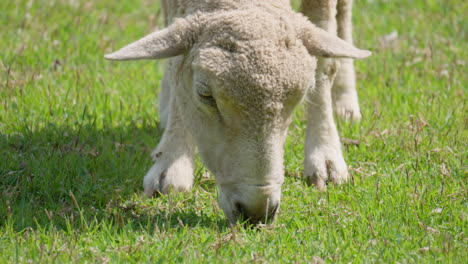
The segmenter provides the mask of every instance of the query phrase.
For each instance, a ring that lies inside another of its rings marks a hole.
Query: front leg
[[[190,135],[186,131],[181,119],[179,110],[176,105],[176,98],[172,93],[168,107],[168,118],[166,122],[166,128],[159,144],[153,153],[155,163],[144,178],[144,186],[145,194],[150,197],[158,193],[166,194],[171,191],[180,192],[190,190],[193,184],[193,175],[195,146]]]
[[[348,173],[346,164],[343,158],[339,136],[333,117],[333,113],[331,91],[332,84],[339,64],[335,60],[331,59],[319,58],[317,64],[315,88],[310,91],[308,95],[307,122],[305,154],[304,175],[305,179],[308,184],[314,184],[318,188],[323,190],[326,186],[326,182],[331,181],[338,184],[345,182],[348,178]]]
[[[315,89],[311,89],[308,95],[307,124],[304,169],[304,176],[307,183],[316,185],[320,189],[325,189],[327,180],[336,183],[341,183],[346,181],[348,177],[347,167],[342,154],[340,141],[337,129],[333,118],[332,91],[333,82],[340,63],[334,59],[318,58],[315,79]],[[337,8],[337,0],[303,0],[301,6],[301,12],[307,16],[315,24],[325,30],[333,34],[337,34],[337,24],[336,20]]]

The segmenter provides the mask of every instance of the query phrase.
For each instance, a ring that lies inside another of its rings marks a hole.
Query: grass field
[[[467,107],[468,63],[468,2],[452,0],[356,1],[354,21],[356,46],[373,50],[374,56],[356,63],[363,121],[355,126],[339,122],[342,138],[359,140],[359,145],[344,143],[344,152],[353,179],[349,184],[329,187],[327,192],[319,192],[301,182],[305,122],[302,107],[296,112],[287,143],[285,161],[286,174],[281,211],[274,225],[260,230],[230,228],[216,201],[217,197],[215,184],[201,164],[197,165],[195,186],[191,192],[152,199],[142,197],[142,178],[152,163],[149,154],[160,138],[156,100],[164,63],[144,62],[113,63],[103,60],[104,54],[144,35],[160,24],[159,1],[2,0],[0,7],[0,263],[22,262],[137,263],[209,262],[226,263],[296,263],[324,261],[328,263],[466,263],[468,259],[467,200],[468,112]]]

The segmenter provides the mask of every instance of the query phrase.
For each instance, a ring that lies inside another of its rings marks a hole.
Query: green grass
[[[142,197],[142,177],[152,164],[149,154],[160,138],[156,100],[163,64],[151,62],[112,63],[103,60],[103,55],[151,31],[161,20],[158,1],[125,1],[5,0],[0,5],[0,263],[21,262],[154,262],[158,263],[185,262],[191,263],[308,262],[319,257],[328,263],[433,263],[467,263],[467,156],[468,130],[467,109],[468,29],[466,21],[467,1],[388,1],[378,0],[356,1],[354,21],[357,46],[374,50],[374,56],[356,63],[363,120],[359,125],[339,124],[342,137],[361,141],[359,145],[343,145],[352,178],[349,184],[329,187],[327,192],[319,192],[301,182],[305,122],[302,108],[296,112],[287,143],[285,160],[286,174],[281,211],[274,226],[261,230],[231,229],[216,202],[215,180],[204,177],[205,169],[199,164],[196,170],[196,182],[192,192],[151,199]],[[397,40],[387,43],[380,38],[394,31],[398,32]]]

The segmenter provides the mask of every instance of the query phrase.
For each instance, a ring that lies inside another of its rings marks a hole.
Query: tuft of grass
[[[257,262],[315,262],[346,263],[375,262],[466,263],[467,241],[467,121],[466,92],[468,59],[466,17],[468,5],[465,1],[419,0],[402,2],[378,0],[355,1],[355,45],[373,50],[372,58],[356,62],[363,121],[356,125],[339,122],[346,157],[352,177],[350,184],[329,187],[327,192],[319,192],[301,182],[305,120],[303,108],[297,109],[286,145],[285,158],[286,176],[281,211],[274,225],[261,230],[231,229],[217,205],[215,184],[201,164],[197,165],[195,186],[189,193],[168,195],[155,199],[142,198],[142,177],[152,164],[149,154],[160,138],[156,100],[164,63],[144,62],[114,63],[103,61],[103,55],[151,31],[160,24],[159,1],[111,1],[20,0],[0,2],[0,49],[0,262],[143,262],[234,263]]]

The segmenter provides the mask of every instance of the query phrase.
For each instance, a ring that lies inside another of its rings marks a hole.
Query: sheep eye
[[[212,106],[216,106],[216,102],[209,87],[205,84],[203,83],[199,83],[201,84],[197,85],[197,93],[200,99],[200,101],[208,105]]]
[[[203,91],[199,90],[198,93],[199,96],[203,98],[208,98],[212,97],[212,96],[211,92],[205,91]]]

